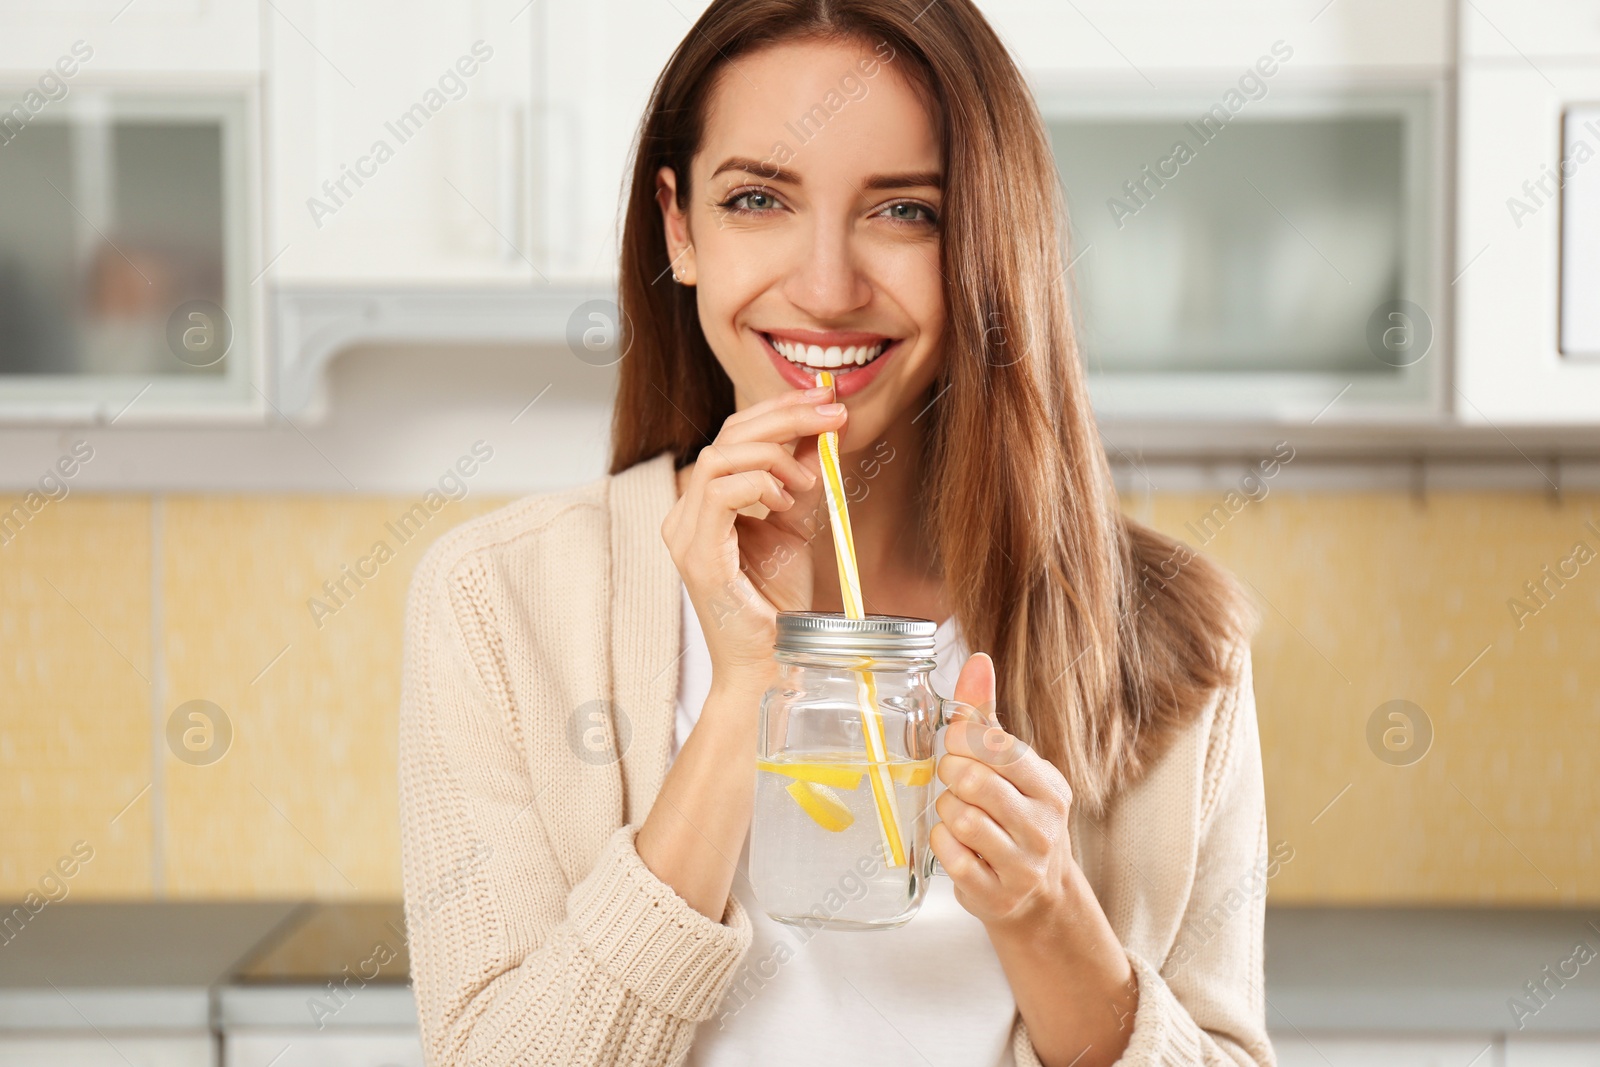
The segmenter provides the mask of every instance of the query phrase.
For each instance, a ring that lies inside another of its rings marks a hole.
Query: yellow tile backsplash
[[[20,899],[32,891],[41,899],[149,895],[155,883],[151,784],[152,719],[151,504],[147,499],[73,494],[30,510],[23,497],[0,496],[0,516],[17,516],[0,528],[0,835],[0,894]]]
[[[399,690],[402,607],[412,568],[440,532],[504,501],[470,498],[418,516],[415,499],[311,496],[75,496],[45,508],[0,551],[0,826],[0,896],[22,896],[80,840],[95,850],[70,883],[80,897],[385,897],[399,894],[394,718]],[[1504,493],[1298,493],[1281,489],[1234,512],[1214,510],[1223,494],[1155,493],[1127,498],[1129,511],[1213,554],[1248,582],[1264,621],[1253,651],[1271,836],[1294,850],[1270,885],[1274,903],[1600,903],[1600,563],[1575,547],[1600,551],[1599,496]]]
[[[1599,551],[1600,496],[1474,493],[1304,495],[1280,491],[1233,514],[1204,548],[1248,582],[1263,617],[1253,654],[1271,837],[1294,848],[1270,888],[1274,902],[1594,903],[1600,898],[1600,665],[1600,561],[1557,571],[1536,603],[1524,586],[1571,557],[1577,542]],[[1145,502],[1142,513],[1157,527],[1190,539],[1218,498],[1172,494]],[[1374,739],[1368,723],[1382,706],[1400,699],[1415,706],[1391,720],[1385,712]],[[1515,598],[1538,610],[1536,616],[1507,606]],[[1431,746],[1422,749],[1423,722],[1431,725]]]
[[[398,703],[403,606],[411,573],[428,544],[449,527],[505,501],[471,499],[415,514],[416,501],[385,498],[276,498],[195,496],[170,498],[165,504],[163,641],[172,706],[191,699],[211,700],[232,720],[232,748],[223,759],[199,765],[166,752],[165,871],[171,895],[201,897],[314,895],[340,898],[394,896],[399,894],[395,711]]]

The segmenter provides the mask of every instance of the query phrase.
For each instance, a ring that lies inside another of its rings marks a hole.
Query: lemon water
[[[756,896],[773,919],[799,926],[852,929],[890,928],[908,921],[920,903],[930,865],[927,853],[928,828],[935,817],[931,811],[933,760],[890,760],[888,767],[907,862],[902,866],[889,866],[869,771],[872,765],[858,753],[786,753],[776,760],[758,760],[757,787],[750,850],[750,876]]]

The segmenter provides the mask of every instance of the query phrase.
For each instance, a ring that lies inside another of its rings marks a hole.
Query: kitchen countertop
[[[1265,933],[1267,1021],[1273,1031],[1451,1032],[1500,1033],[1520,1030],[1507,1002],[1516,996],[1537,1012],[1523,1017],[1520,1032],[1532,1034],[1581,1033],[1600,1036],[1600,957],[1584,965],[1568,964],[1565,986],[1549,983],[1554,994],[1542,1008],[1523,986],[1543,978],[1546,965],[1554,975],[1581,942],[1600,955],[1600,909],[1391,908],[1268,907]]]
[[[408,982],[402,910],[397,902],[311,903],[158,902],[50,904],[0,947],[0,1032],[26,1030],[375,1027],[414,1027],[415,1008]],[[1541,909],[1268,907],[1265,941],[1268,1027],[1279,1033],[1498,1033],[1518,1030],[1508,1002],[1516,996],[1538,1011],[1523,1018],[1524,1033],[1600,1033],[1600,958],[1578,967],[1541,1007],[1524,988],[1571,959],[1579,942],[1600,953],[1600,910]]]
[[[219,990],[219,1022],[225,1027],[240,1027],[415,1026],[416,1010],[409,983],[409,964],[402,907],[397,901],[308,905],[236,966]]]
[[[301,905],[293,902],[239,903],[152,902],[148,903],[73,903],[50,903],[0,945],[0,1030],[73,1030],[95,1028],[188,1029],[209,1027],[212,1015],[212,988],[237,962],[295,914]],[[0,918],[12,914],[11,905],[0,905]]]
[[[332,904],[288,901],[256,903],[198,902],[77,903],[48,905],[0,946],[0,1031],[186,1030],[222,1027],[415,1027],[416,1011],[409,985],[401,904],[394,902]],[[0,918],[11,909],[0,904]]]

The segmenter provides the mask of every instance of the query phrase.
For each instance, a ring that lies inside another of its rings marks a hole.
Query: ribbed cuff
[[[1012,1051],[1017,1067],[1043,1067],[1042,1062],[1033,1046],[1025,1024],[1019,1013],[1014,1020],[1012,1036]]]
[[[652,1008],[673,1016],[704,1022],[714,1011],[753,938],[748,916],[731,894],[723,923],[714,922],[694,909],[648,869],[635,851],[636,826],[623,826],[606,842],[590,875],[575,887],[569,899],[569,919],[600,968]]]
[[[1131,1067],[1149,1065],[1189,1065],[1205,1062],[1201,1031],[1159,973],[1138,955],[1125,950],[1137,978],[1139,999],[1133,1022],[1133,1029],[1127,1048],[1117,1062],[1118,1067]]]

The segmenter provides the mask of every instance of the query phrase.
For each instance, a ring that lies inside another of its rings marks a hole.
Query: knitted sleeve
[[[686,1056],[697,1023],[711,1016],[751,939],[749,919],[733,898],[721,924],[703,916],[652,874],[636,854],[633,826],[622,826],[609,838],[588,874],[569,885],[533,804],[540,788],[521,746],[502,668],[494,654],[493,621],[483,618],[461,574],[484,573],[477,567],[450,567],[442,550],[447,537],[426,556],[413,582],[407,609],[399,742],[403,869],[409,953],[423,1045],[430,1065],[575,1064],[675,1064]]]
[[[1269,867],[1262,767],[1248,645],[1239,650],[1236,683],[1220,695],[1210,729],[1200,791],[1201,809],[1195,879],[1177,939],[1164,960],[1147,960],[1130,950],[1126,952],[1140,992],[1128,1043],[1118,1067],[1274,1067],[1276,1060],[1265,1026],[1263,949],[1266,882],[1277,869],[1277,856]],[[1019,1067],[1039,1067],[1040,1061],[1019,1018],[1012,1046]]]

